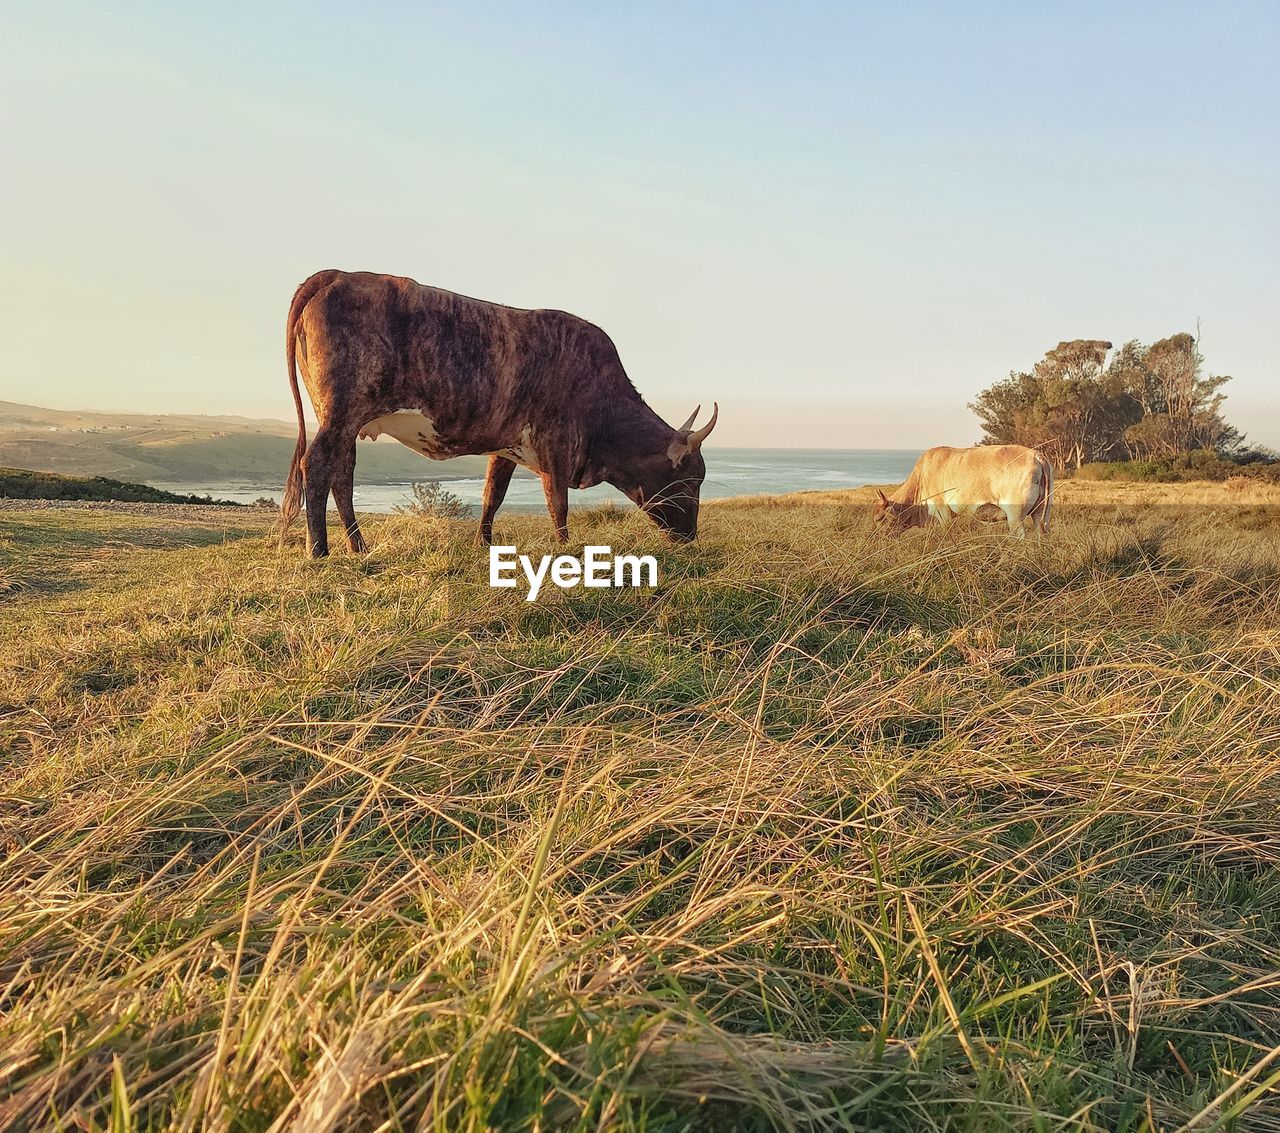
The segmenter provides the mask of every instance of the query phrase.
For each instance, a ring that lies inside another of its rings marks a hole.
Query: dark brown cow
[[[567,541],[567,490],[608,482],[628,496],[674,539],[696,537],[700,487],[706,473],[700,447],[716,423],[718,409],[702,429],[692,430],[697,410],[679,430],[666,425],[645,403],[627,377],[611,339],[596,326],[562,311],[518,309],[473,299],[399,277],[328,270],[313,275],[298,288],[289,310],[286,343],[289,373],[299,421],[299,435],[282,502],[282,534],[296,516],[305,490],[309,544],[313,557],[327,554],[326,499],[331,490],[352,551],[365,551],[352,500],[357,437],[387,433],[432,460],[475,454],[490,454],[480,525],[481,540],[491,542],[493,521],[517,463],[539,474],[559,541]],[[320,425],[308,448],[297,374],[299,367]]]

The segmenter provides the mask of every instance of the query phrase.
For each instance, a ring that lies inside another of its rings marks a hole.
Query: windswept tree
[[[1100,340],[1075,340],[1060,343],[1033,367],[1044,426],[1044,437],[1040,447],[1059,466],[1073,465],[1078,468],[1083,462],[1109,459],[1119,444],[1119,434],[1137,415],[1131,399],[1111,378],[1104,364],[1113,344]]]
[[[1105,366],[1111,343],[1101,340],[1074,340],[1061,342],[1028,372],[1012,372],[1009,378],[984,390],[970,406],[983,424],[985,444],[1015,443],[1041,450],[1059,467],[1078,466],[1086,461],[1107,460],[1122,452],[1124,430],[1139,419],[1140,409],[1121,381]]]
[[[1020,444],[1034,447],[1039,441],[1039,435],[1033,425],[1034,407],[1037,400],[1038,386],[1032,374],[1015,372],[981,392],[967,407],[979,417],[983,430],[983,444]]]
[[[1147,347],[1133,341],[1124,345],[1113,364],[1124,386],[1142,407],[1142,417],[1125,431],[1125,443],[1130,456],[1137,459],[1167,459],[1199,448],[1227,452],[1237,447],[1244,437],[1222,418],[1222,407],[1226,395],[1220,391],[1230,376],[1206,376],[1197,340],[1187,333],[1179,333]]]
[[[1101,340],[1074,340],[1061,342],[1028,372],[1016,372],[980,393],[969,407],[981,420],[984,444],[1018,443],[1044,452],[1059,468],[1078,467],[1084,463],[1128,458],[1161,459],[1206,447],[1222,453],[1237,447],[1243,437],[1221,418],[1222,387],[1230,378],[1205,376],[1197,342],[1190,334],[1178,334],[1147,347],[1133,340],[1118,348],[1107,365],[1111,344]]]

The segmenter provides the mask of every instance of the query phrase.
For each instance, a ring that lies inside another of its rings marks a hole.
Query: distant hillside
[[[192,495],[172,493],[143,484],[129,483],[101,476],[81,477],[0,467],[0,499],[121,501],[126,502],[198,504],[215,504],[232,507],[244,506],[233,502]]]
[[[0,465],[78,476],[100,476],[151,483],[241,483],[276,487],[284,482],[296,439],[296,423],[234,416],[156,415],[63,411],[0,401]],[[358,483],[372,484],[482,476],[487,460],[481,456],[442,462],[428,461],[393,441],[359,443],[356,475]]]

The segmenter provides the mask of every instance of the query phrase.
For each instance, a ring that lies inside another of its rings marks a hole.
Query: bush
[[[445,489],[440,481],[433,480],[424,482],[414,482],[412,486],[413,500],[409,503],[395,508],[397,513],[425,517],[449,519],[470,518],[473,514],[473,508],[464,502],[455,494]]]
[[[1085,464],[1075,474],[1079,479],[1105,481],[1176,482],[1193,481],[1219,481],[1240,477],[1280,483],[1280,463],[1274,455],[1262,450],[1251,450],[1231,459],[1206,448],[1167,459],[1148,461],[1121,461]]]

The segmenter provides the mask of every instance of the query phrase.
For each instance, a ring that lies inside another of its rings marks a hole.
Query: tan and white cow
[[[875,506],[875,522],[887,524],[894,532],[926,524],[930,519],[946,524],[954,515],[977,510],[986,505],[996,505],[1005,513],[1011,533],[1024,538],[1027,518],[1042,535],[1047,531],[1052,500],[1053,474],[1050,462],[1040,452],[1018,445],[993,445],[968,448],[936,447],[923,452],[904,484],[890,496],[881,491]]]

